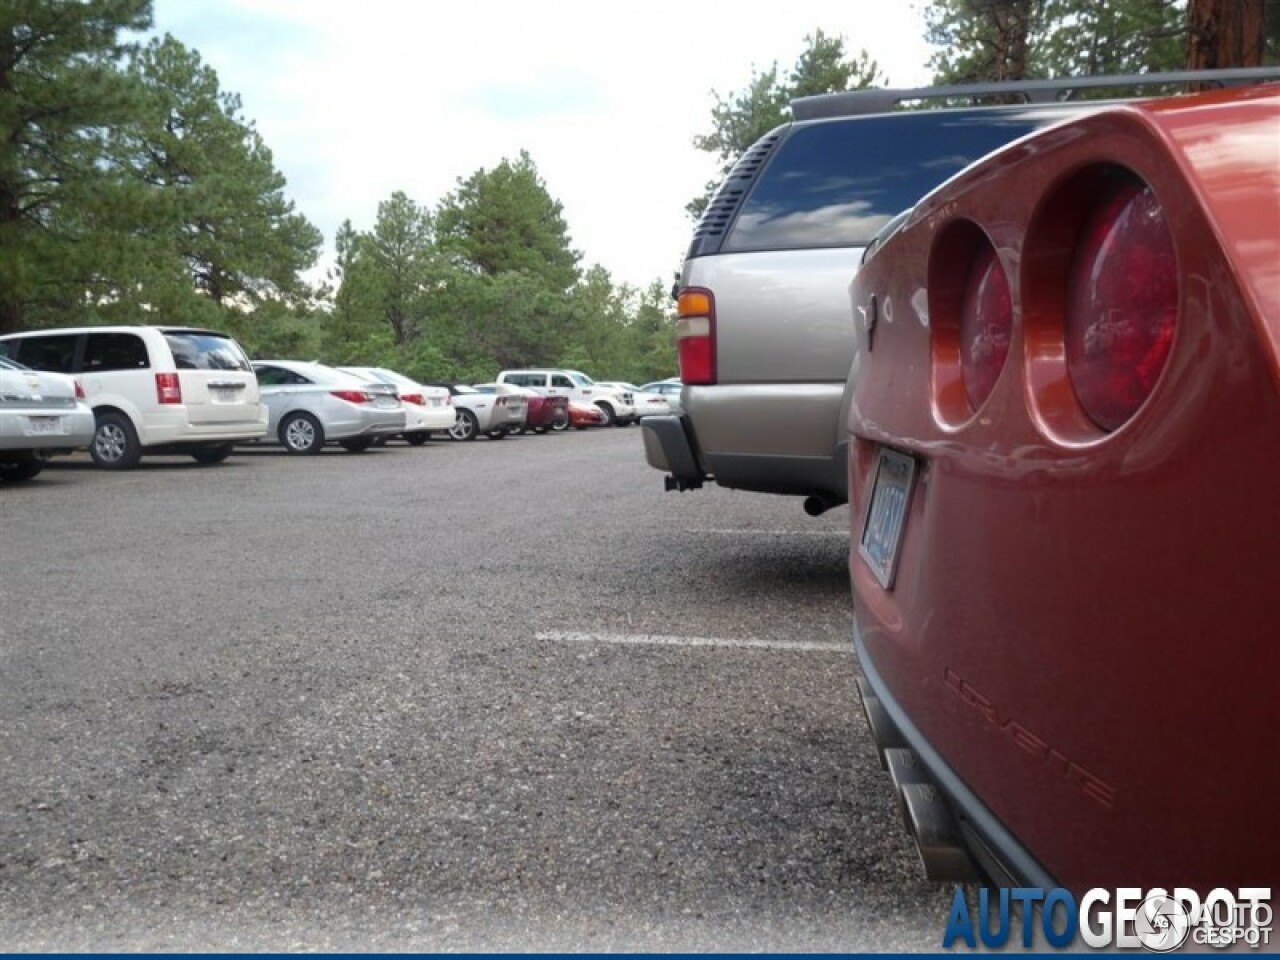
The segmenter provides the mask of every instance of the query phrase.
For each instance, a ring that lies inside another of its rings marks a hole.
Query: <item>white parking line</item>
[[[703,529],[688,529],[687,533],[697,535],[740,535],[773,536],[847,537],[849,533],[848,529],[834,530],[766,530],[719,528],[707,528]]]
[[[536,634],[538,640],[555,642],[650,646],[705,647],[813,652],[852,653],[851,643],[824,641],[780,641],[752,638],[720,638],[659,635],[544,631]]]

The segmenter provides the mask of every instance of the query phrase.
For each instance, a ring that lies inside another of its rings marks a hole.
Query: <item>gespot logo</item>
[[[1226,948],[1240,945],[1257,950],[1270,945],[1273,916],[1270,887],[1215,888],[1202,901],[1196,891],[1185,888],[1143,890],[1139,888],[1091,889],[1077,901],[1071,892],[1062,888],[980,888],[975,911],[971,911],[963,887],[956,888],[942,944],[946,950],[961,944],[971,948],[1001,949],[1016,935],[1023,949],[1042,943],[1056,949],[1066,949],[1078,941],[1094,949],[1143,949],[1157,953],[1171,953],[1189,942],[1196,947]]]

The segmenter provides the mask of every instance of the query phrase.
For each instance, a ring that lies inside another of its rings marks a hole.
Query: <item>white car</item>
[[[681,398],[683,383],[677,376],[663,380],[651,382],[640,386],[641,391],[648,393],[655,393],[663,396],[667,403],[671,413],[678,414],[682,411]]]
[[[33,370],[0,356],[0,481],[30,480],[39,474],[49,456],[87,447],[93,440],[95,428],[93,411],[85,401],[81,386],[70,376]]]
[[[496,378],[498,382],[536,389],[548,395],[567,397],[571,403],[595,405],[605,414],[609,425],[627,425],[639,419],[630,392],[602,387],[581,371],[565,369],[520,369],[502,371]]]
[[[482,434],[492,439],[503,439],[516,427],[524,424],[526,417],[526,402],[524,396],[512,395],[498,395],[481,392],[471,386],[463,384],[449,384],[444,387],[450,393],[453,405],[457,411],[457,423],[448,433],[454,440],[471,441]]]
[[[413,445],[420,445],[426,442],[433,432],[448,432],[454,428],[458,415],[452,405],[449,391],[445,388],[423,385],[403,375],[389,369],[377,367],[342,366],[335,368],[367,380],[385,383],[396,387],[405,410],[406,419],[403,439]]]
[[[635,419],[639,420],[646,416],[671,414],[672,409],[667,396],[660,392],[647,390],[627,382],[605,381],[597,381],[597,386],[613,389],[631,395],[635,414]]]
[[[405,429],[405,411],[395,388],[388,384],[367,380],[319,363],[275,360],[252,362],[262,397],[270,413],[269,430],[264,442],[278,442],[291,454],[311,455],[319,453],[327,442],[336,442],[349,452],[357,453],[366,450],[377,438],[402,434]]]
[[[144,453],[187,453],[202,464],[218,463],[230,455],[235,443],[258,439],[266,434],[268,419],[250,363],[240,345],[229,335],[209,330],[164,326],[106,326],[43,330],[0,336],[0,353],[32,369],[75,375],[95,416],[95,436],[89,452],[97,465],[109,469],[134,468]]]

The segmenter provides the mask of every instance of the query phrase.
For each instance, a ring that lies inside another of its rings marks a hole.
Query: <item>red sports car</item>
[[[931,194],[873,249],[851,288],[858,348],[850,379],[851,576],[865,709],[932,877],[953,880],[974,866],[991,878],[1034,886],[1194,888],[1273,886],[1280,875],[1280,256],[1280,84],[1114,106],[1032,135],[986,158]]]
[[[568,404],[568,410],[571,426],[579,430],[583,430],[593,426],[609,426],[609,417],[597,405],[572,402]]]

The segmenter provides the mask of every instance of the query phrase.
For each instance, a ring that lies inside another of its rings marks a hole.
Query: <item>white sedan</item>
[[[396,387],[406,414],[404,440],[413,445],[420,445],[426,442],[433,432],[448,432],[454,429],[458,415],[451,402],[450,392],[445,388],[423,385],[393,370],[377,367],[343,366],[338,368],[368,381],[385,383]]]
[[[94,416],[77,381],[70,376],[57,373],[35,371],[0,355],[0,481],[19,481],[32,479],[41,472],[48,456],[86,447],[92,442],[95,430]]]
[[[634,413],[633,422],[648,416],[672,413],[671,406],[667,397],[661,392],[651,391],[644,387],[639,387],[626,382],[607,382],[597,381],[597,384],[606,388],[628,393],[633,397]]]

